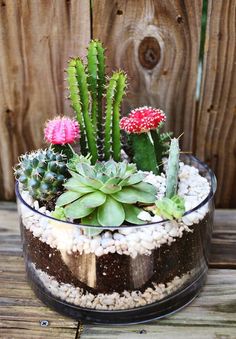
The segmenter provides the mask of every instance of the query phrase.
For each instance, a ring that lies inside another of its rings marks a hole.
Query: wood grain
[[[144,337],[149,339],[160,338],[167,339],[175,337],[180,339],[184,338],[203,339],[227,338],[235,339],[236,327],[235,313],[236,309],[236,210],[216,210],[211,260],[211,265],[216,268],[209,270],[207,283],[199,297],[185,309],[175,315],[160,321],[153,321],[149,323],[132,326],[113,327],[89,325],[85,327],[81,338],[90,339],[136,339]],[[39,339],[56,338],[76,338],[77,322],[59,315],[43,305],[41,301],[35,297],[26,280],[20,240],[16,208],[14,203],[0,203],[0,337],[4,339],[33,338]],[[42,328],[39,320],[49,320],[49,326]],[[223,266],[227,269],[219,269]]]
[[[53,0],[49,1],[41,0],[34,1],[20,0],[2,0],[0,6],[0,94],[0,199],[8,200],[14,198],[14,182],[12,172],[12,167],[17,161],[19,155],[33,149],[41,147],[43,142],[43,128],[45,120],[55,115],[67,113],[69,105],[65,99],[64,90],[65,86],[63,70],[70,55],[84,55],[86,47],[90,38],[90,2],[86,0]]]
[[[216,174],[218,180],[217,203],[219,207],[236,207],[236,100],[236,28],[236,0],[231,0],[217,1],[211,0],[208,3],[208,12],[205,49],[203,68],[203,74],[201,91],[199,109],[197,114],[196,133],[196,152],[199,157],[207,162],[212,167]]]
[[[93,17],[93,36],[102,40],[107,48],[109,71],[113,68],[120,68],[125,69],[128,75],[129,85],[128,94],[124,107],[125,114],[132,108],[144,105],[160,107],[166,112],[168,119],[166,126],[168,130],[173,130],[176,136],[184,132],[183,141],[183,149],[188,151],[192,149],[193,131],[195,116],[195,97],[199,50],[202,0],[169,0],[165,1],[157,0],[120,0],[116,1],[104,0],[94,0]]]

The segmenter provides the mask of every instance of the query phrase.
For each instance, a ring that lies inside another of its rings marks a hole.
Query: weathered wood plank
[[[185,309],[173,316],[159,321],[153,321],[144,325],[112,327],[90,325],[85,327],[82,338],[92,339],[95,338],[107,339],[124,338],[140,338],[140,331],[144,330],[145,338],[170,338],[175,335],[178,338],[188,337],[192,332],[195,338],[221,338],[221,335],[228,335],[228,338],[234,338],[233,336],[236,332],[235,308],[236,302],[236,270],[218,270],[210,269],[207,283],[199,297]],[[76,322],[63,317],[59,315],[42,305],[40,301],[35,298],[26,281],[20,283],[25,286],[21,290],[17,284],[13,296],[12,289],[4,292],[4,297],[1,290],[0,305],[0,325],[1,333],[7,334],[6,338],[23,338],[23,332],[27,338],[46,338],[56,338],[56,334],[60,338],[73,338],[72,333],[75,333]],[[50,321],[49,328],[40,328],[39,320],[45,319]],[[0,287],[4,284],[0,275]]]
[[[166,126],[168,130],[173,130],[177,136],[184,132],[183,143],[185,150],[191,150],[195,113],[195,97],[199,50],[202,0],[169,0],[165,1],[155,0],[120,0],[116,1],[104,0],[94,0],[93,17],[93,36],[102,40],[107,48],[109,71],[113,68],[122,68],[126,70],[129,82],[128,95],[124,107],[126,113],[132,108],[143,105],[149,105],[160,107],[167,113],[168,119]]]
[[[200,100],[199,109],[197,114],[196,135],[196,151],[199,157],[209,163],[215,172],[218,180],[217,203],[220,207],[236,207],[236,159],[235,155],[236,135],[236,64],[235,60],[236,50],[236,27],[235,22],[236,4],[236,0],[230,0],[218,1],[210,0],[208,3],[208,12],[206,36],[205,50],[203,66],[203,73]]]
[[[33,149],[41,147],[43,143],[43,131],[44,121],[55,115],[62,114],[68,110],[69,104],[64,98],[64,90],[65,86],[63,70],[70,55],[84,55],[86,47],[90,38],[90,2],[86,0],[26,1],[28,0],[16,1],[2,1],[0,12],[0,39],[1,43],[0,54],[0,139],[1,148],[0,157],[0,199],[8,200],[14,198],[14,183],[12,169],[19,155]]]

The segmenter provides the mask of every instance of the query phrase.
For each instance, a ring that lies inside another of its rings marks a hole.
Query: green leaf
[[[80,206],[88,208],[94,208],[99,206],[103,204],[106,200],[106,195],[103,193],[99,191],[95,191],[97,192],[90,193],[84,196],[78,200]]]
[[[106,194],[110,194],[115,193],[121,190],[121,186],[115,184],[119,182],[119,178],[112,178],[108,180],[100,189],[100,191],[104,192]]]
[[[93,188],[94,189],[100,189],[98,188],[102,187],[103,183],[100,181],[89,177],[85,177],[79,174],[74,172],[73,174],[72,174],[74,178],[76,178],[77,181],[81,184],[85,186],[89,186]]]
[[[70,191],[77,192],[83,194],[84,194],[96,191],[95,190],[95,189],[89,186],[84,185],[76,179],[74,178],[70,178],[64,185],[65,188]]]
[[[66,219],[65,212],[63,207],[60,207],[56,206],[54,211],[51,214],[51,215],[53,218],[65,221]]]
[[[132,187],[139,190],[150,193],[151,194],[155,195],[157,194],[157,190],[156,187],[149,183],[144,182],[140,182],[140,183],[133,185]]]
[[[124,203],[130,204],[134,204],[138,202],[149,204],[150,203],[154,203],[156,199],[155,195],[148,192],[145,192],[141,190],[133,188],[135,187],[133,186],[131,187],[124,187],[121,191],[114,194],[112,194],[112,197],[116,199],[118,201]]]
[[[78,218],[82,218],[90,214],[94,211],[94,208],[88,208],[82,205],[81,205],[79,200],[76,201],[65,207],[65,214],[67,218],[78,219]]]
[[[125,213],[125,220],[130,223],[135,224],[139,224],[137,225],[145,224],[145,221],[143,221],[137,218],[138,214],[143,210],[135,206],[128,204],[123,204],[123,206]]]
[[[100,225],[97,219],[97,209],[95,209],[91,214],[86,217],[82,218],[81,223],[85,225],[89,225],[100,226]],[[104,230],[100,228],[102,227],[84,227],[83,230],[84,234],[88,235],[90,237],[95,236],[99,234]]]
[[[139,172],[141,173],[138,173],[134,174],[129,178],[124,180],[124,184],[122,184],[123,180],[121,183],[120,182],[121,186],[127,186],[136,184],[142,181],[146,176],[146,175],[147,174]]]
[[[124,221],[125,217],[125,213],[122,205],[111,197],[107,195],[106,201],[102,206],[98,207],[98,212],[97,216],[98,218],[98,222],[103,226],[120,226]]]
[[[56,205],[60,207],[61,206],[67,205],[68,204],[74,201],[82,196],[82,194],[77,192],[71,191],[67,191],[69,192],[66,192],[59,196],[59,197],[56,202]]]
[[[178,219],[182,217],[185,211],[184,199],[181,197],[177,195],[176,195],[171,198],[172,199],[165,197],[155,202],[157,207],[154,213],[163,217],[171,220],[174,218]]]
[[[77,172],[83,176],[92,178],[95,177],[95,172],[93,168],[90,164],[82,163],[78,163],[77,162],[76,167]]]

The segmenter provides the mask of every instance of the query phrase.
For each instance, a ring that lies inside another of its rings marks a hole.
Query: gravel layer
[[[39,214],[20,204],[22,220],[23,225],[33,233],[33,235],[49,245],[53,248],[69,253],[76,252],[88,254],[93,253],[98,256],[110,253],[115,253],[129,255],[134,258],[139,254],[144,254],[149,255],[153,249],[161,247],[164,244],[170,244],[176,240],[176,238],[181,238],[184,232],[192,232],[191,226],[200,222],[209,210],[207,204],[179,220],[175,220],[166,222],[161,222],[162,218],[158,216],[152,216],[148,212],[144,211],[140,213],[139,218],[145,221],[156,223],[146,227],[122,227],[118,228],[114,231],[107,230],[96,236],[91,236],[87,235],[88,229],[74,225],[52,220]],[[197,169],[191,166],[180,163],[179,182],[178,194],[184,198],[186,210],[189,210],[195,207],[209,195],[210,188],[208,181],[200,175]],[[159,176],[149,173],[145,179],[146,182],[149,182],[156,186],[158,190],[157,198],[161,198],[165,191],[166,179],[164,174]],[[34,201],[25,190],[21,193],[24,200],[35,209],[44,214],[50,216],[50,212],[44,207],[39,207],[38,201]]]
[[[115,310],[135,308],[149,304],[160,300],[171,294],[184,285],[192,275],[193,271],[180,276],[182,277],[177,276],[171,281],[166,284],[157,284],[153,283],[153,288],[149,287],[143,293],[137,290],[132,292],[124,291],[120,293],[115,292],[111,294],[104,294],[100,293],[96,295],[86,292],[85,295],[83,289],[74,286],[70,284],[60,283],[53,277],[44,272],[39,269],[36,269],[33,263],[29,269],[33,270],[37,277],[41,282],[46,290],[47,290],[55,297],[74,305],[82,307],[100,310]]]

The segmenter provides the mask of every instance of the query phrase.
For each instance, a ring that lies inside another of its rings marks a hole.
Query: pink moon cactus
[[[80,134],[79,126],[78,122],[72,119],[65,117],[57,117],[52,120],[49,120],[46,124],[44,131],[45,140],[49,143],[56,145],[60,145],[71,144],[76,140],[79,138]]]

